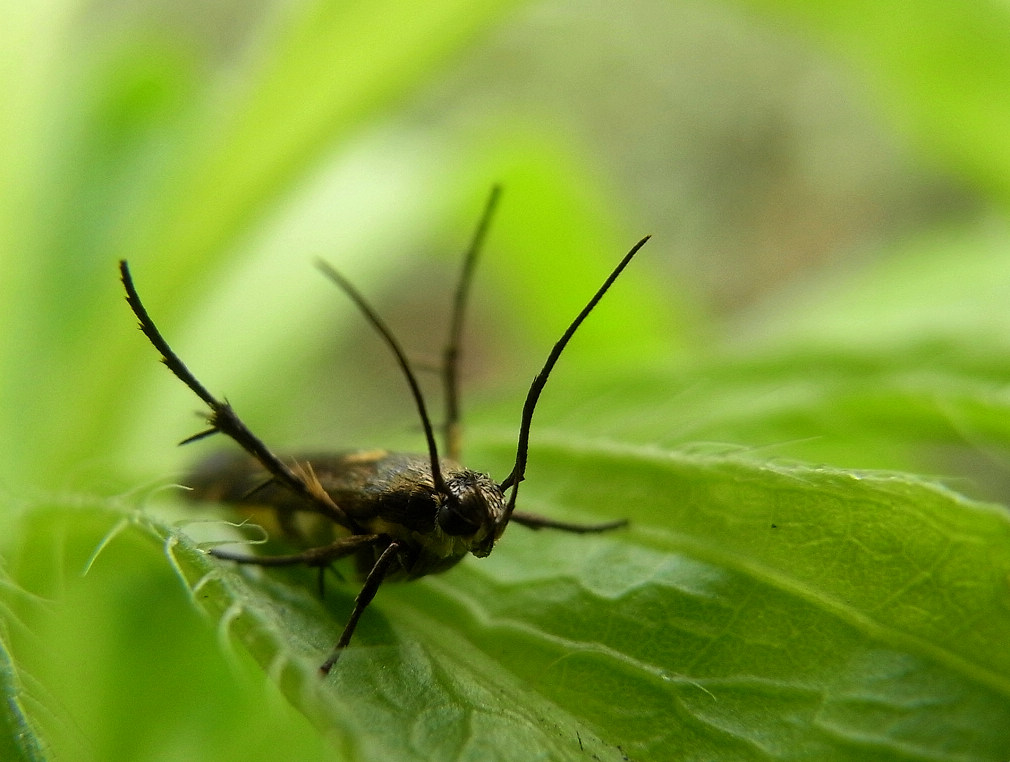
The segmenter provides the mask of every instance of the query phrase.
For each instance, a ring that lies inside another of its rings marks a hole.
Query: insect
[[[515,509],[519,485],[525,478],[530,431],[536,406],[554,365],[576,331],[646,241],[644,237],[627,253],[557,341],[531,385],[522,412],[513,471],[500,481],[460,465],[459,353],[463,319],[475,265],[500,193],[496,186],[490,196],[467,253],[454,297],[449,330],[440,370],[447,403],[442,429],[445,458],[439,453],[434,430],[417,378],[397,339],[356,288],[328,264],[319,260],[318,267],[353,301],[393,353],[408,384],[422,424],[427,450],[426,454],[406,454],[378,450],[281,458],[250,430],[227,401],[211,395],[166,342],[141,302],[126,260],[119,264],[127,301],[139,321],[140,327],[170,371],[209,407],[208,428],[184,440],[181,445],[218,433],[231,437],[246,453],[212,458],[197,469],[191,479],[196,498],[270,509],[286,535],[304,549],[287,555],[245,555],[217,548],[209,552],[218,558],[243,564],[317,567],[321,576],[338,558],[354,557],[363,583],[345,627],[319,670],[327,675],[351,639],[360,618],[384,580],[394,578],[413,579],[450,568],[468,554],[485,558],[511,521],[535,529],[548,528],[577,533],[601,532],[626,525],[624,520],[588,525],[566,523]]]

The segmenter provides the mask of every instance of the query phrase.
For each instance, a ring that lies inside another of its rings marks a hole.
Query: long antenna
[[[448,338],[443,354],[443,384],[445,395],[445,409],[444,440],[448,458],[458,461],[460,457],[460,430],[459,423],[461,416],[459,401],[459,361],[464,315],[477,259],[501,194],[501,186],[493,185],[484,210],[464,258],[462,271],[455,291]]]
[[[369,322],[380,334],[395,356],[407,381],[416,404],[426,438],[431,464],[431,471],[435,490],[444,495],[448,490],[440,471],[438,452],[432,425],[429,418],[423,396],[415,375],[402,349],[390,330],[355,287],[328,263],[322,260],[316,260],[316,266],[329,278],[350,298],[361,311]]]
[[[220,432],[230,437],[258,461],[272,477],[312,503],[323,513],[342,526],[355,529],[355,524],[333,501],[314,476],[308,466],[291,468],[281,461],[241,420],[227,401],[217,399],[202,385],[165,340],[149,315],[137,292],[127,262],[120,259],[119,267],[128,303],[139,321],[141,330],[161,355],[162,361],[172,373],[208,405],[212,412],[208,420],[210,428],[184,440],[183,444]]]
[[[519,483],[524,479],[527,460],[530,429],[536,405],[549,376],[564,349],[583,321],[595,307],[631,260],[652,236],[646,236],[635,245],[623,258],[553,347],[543,367],[532,383],[523,407],[515,465],[512,471],[499,485],[502,490],[512,489],[502,523],[507,523],[515,506]]]

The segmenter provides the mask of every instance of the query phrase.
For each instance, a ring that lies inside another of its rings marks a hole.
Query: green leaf
[[[969,502],[944,488],[904,475],[756,463],[747,459],[558,439],[533,454],[539,476],[524,487],[524,508],[566,518],[630,517],[631,529],[591,538],[512,527],[488,561],[469,560],[442,576],[383,587],[330,679],[321,681],[316,672],[353,604],[354,585],[331,584],[324,604],[316,600],[311,574],[278,575],[216,562],[175,529],[151,522],[197,602],[248,648],[295,704],[358,759],[527,759],[539,752],[552,759],[580,759],[591,753],[602,759],[790,759],[801,748],[805,759],[996,759],[1010,747],[1010,657],[1002,646],[1010,621],[1006,598],[1010,567],[1010,520],[1004,508]]]

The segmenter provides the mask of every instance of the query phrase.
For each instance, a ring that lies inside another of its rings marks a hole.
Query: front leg
[[[511,521],[535,530],[547,528],[581,534],[603,532],[627,526],[629,522],[625,519],[614,520],[596,524],[582,524],[559,521],[535,514],[516,510],[512,512]]]
[[[341,538],[328,545],[311,548],[297,553],[282,555],[261,556],[236,553],[215,548],[209,553],[217,558],[243,564],[273,567],[304,565],[318,568],[317,586],[320,599],[325,597],[325,571],[333,562],[351,555],[370,545],[378,545],[386,540],[383,535],[369,534]]]
[[[214,557],[239,563],[269,567],[304,565],[312,567],[326,567],[335,561],[353,554],[364,547],[377,544],[383,535],[369,534],[367,535],[357,535],[341,538],[328,545],[311,548],[298,553],[283,555],[261,556],[233,553],[215,548],[209,552]]]
[[[244,564],[275,567],[300,565],[315,566],[322,570],[336,560],[349,556],[370,545],[377,546],[389,540],[388,536],[373,534],[369,535],[355,535],[340,539],[330,544],[287,555],[255,556],[214,549],[210,551],[215,557]],[[355,606],[337,642],[326,661],[320,666],[320,673],[324,676],[328,674],[351,639],[361,616],[374,597],[390,568],[398,559],[398,554],[402,549],[402,542],[394,540],[388,543],[375,562],[355,600]]]
[[[375,562],[355,600],[355,606],[347,623],[341,635],[326,661],[319,668],[320,674],[325,677],[330,671],[350,641],[361,615],[365,609],[370,604],[391,566],[398,558],[397,554],[402,550],[402,542],[393,539]]]

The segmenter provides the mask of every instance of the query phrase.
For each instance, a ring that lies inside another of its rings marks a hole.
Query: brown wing
[[[434,488],[426,458],[414,455],[377,450],[298,456],[288,461],[309,480],[315,480],[350,519],[344,528],[352,533],[385,532],[397,527],[401,531],[425,533],[433,528],[437,504],[434,498]],[[338,533],[332,518],[319,514],[317,505],[273,480],[256,460],[243,454],[222,453],[205,460],[187,478],[186,485],[190,487],[189,498],[196,501],[232,504],[274,535],[278,529],[296,544],[331,541]],[[446,462],[449,469],[456,465]]]
[[[316,504],[273,480],[257,460],[242,453],[219,453],[198,464],[183,482],[191,489],[185,494],[192,501],[220,503],[234,506],[244,515],[263,527],[271,537],[284,536],[295,545],[306,546],[330,542],[342,534],[359,533],[359,528],[352,525],[341,527],[328,516],[321,515]],[[315,479],[339,505],[338,495],[345,495],[369,480],[369,472],[374,469],[360,453],[338,453],[329,455],[300,457],[287,460],[310,479]]]

